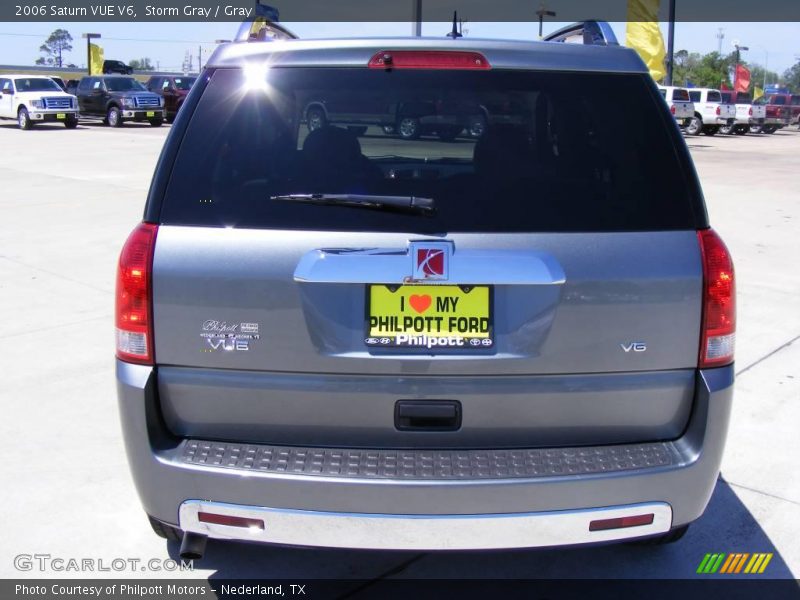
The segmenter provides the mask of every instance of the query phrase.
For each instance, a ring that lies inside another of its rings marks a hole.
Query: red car
[[[174,120],[188,93],[197,78],[196,76],[151,76],[146,85],[147,89],[152,92],[163,96],[167,122],[171,122]]]
[[[792,123],[797,123],[800,116],[800,95],[784,94],[770,94],[757,99],[753,104],[766,106],[766,118],[764,126],[762,130],[763,133],[772,133]]]

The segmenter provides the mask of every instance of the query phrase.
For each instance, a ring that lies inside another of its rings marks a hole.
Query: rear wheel
[[[169,540],[180,542],[183,536],[183,532],[179,529],[173,526],[164,523],[148,515],[148,519],[153,530],[159,537]]]
[[[313,131],[325,127],[327,124],[327,119],[323,110],[318,107],[313,107],[308,109],[306,116],[307,126],[309,131]]]
[[[123,124],[121,113],[119,108],[115,106],[110,106],[107,112],[106,120],[109,126],[114,127],[121,127]]]
[[[736,129],[734,125],[724,125],[719,128],[719,132],[726,135],[729,135],[734,133]]]
[[[155,119],[150,119],[149,122],[151,126],[156,127],[160,127],[163,123],[163,119],[157,118]]]
[[[764,125],[762,129],[762,133],[769,134],[773,134],[776,130],[777,132],[777,127],[773,125]]]
[[[749,127],[745,125],[740,125],[735,128],[734,132],[736,135],[743,136],[747,134],[749,130]]]
[[[657,536],[634,541],[632,543],[636,545],[653,546],[670,544],[679,541],[687,532],[689,528],[689,524],[675,528],[664,534]]]
[[[482,116],[472,118],[468,126],[468,132],[471,137],[477,138],[481,137],[484,133],[486,129],[486,119]]]
[[[763,132],[764,126],[762,125],[751,125],[749,128],[749,132],[753,134],[759,134]]]
[[[702,120],[699,116],[695,115],[689,119],[685,129],[687,134],[692,135],[698,135],[702,132],[703,126]]]
[[[382,129],[385,134],[390,135],[394,134],[396,130],[395,126],[391,125],[385,125],[381,127],[383,128]]]
[[[713,136],[717,134],[719,132],[720,128],[719,126],[708,126],[703,128],[703,133],[708,136]]]
[[[418,119],[411,117],[405,117],[398,120],[397,131],[402,138],[409,140],[417,139],[420,135],[420,124]]]

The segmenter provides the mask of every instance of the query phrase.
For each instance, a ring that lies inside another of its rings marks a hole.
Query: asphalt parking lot
[[[0,122],[0,204],[4,217],[0,232],[0,325],[3,417],[0,421],[5,460],[1,461],[3,542],[0,546],[0,577],[165,576],[163,571],[84,572],[20,571],[15,568],[15,555],[39,553],[62,558],[137,558],[143,561],[178,557],[178,547],[155,536],[148,525],[130,478],[118,425],[113,367],[113,312],[115,264],[121,244],[140,217],[153,169],[168,128],[129,124],[119,131],[98,125],[82,125],[76,130],[46,125],[24,133],[9,121]],[[800,435],[800,267],[800,132],[794,127],[772,135],[696,137],[687,138],[706,194],[711,220],[728,244],[736,261],[739,302],[735,406],[722,473],[709,508],[681,542],[664,548],[621,545],[585,548],[435,554],[275,548],[210,542],[206,555],[186,577],[373,578],[391,577],[630,578],[689,578],[706,552],[775,552],[766,574],[778,578],[800,578]]]

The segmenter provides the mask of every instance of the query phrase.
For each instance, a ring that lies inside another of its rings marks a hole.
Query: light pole
[[[544,4],[542,4],[540,9],[535,12],[539,18],[539,39],[542,39],[543,35],[543,22],[545,17],[555,17],[557,12],[546,10]]]
[[[101,34],[97,33],[85,33],[81,36],[87,40],[87,74],[91,77],[91,40],[101,38]]]

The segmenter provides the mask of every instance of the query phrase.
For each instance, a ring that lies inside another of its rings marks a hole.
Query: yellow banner
[[[97,75],[102,74],[104,55],[103,49],[97,44],[90,44],[90,56],[89,75],[95,74]]]
[[[755,100],[764,95],[764,90],[757,86],[754,86],[753,100],[754,99]]]
[[[626,36],[626,45],[637,52],[648,68],[654,80],[659,81],[664,78],[666,71],[664,64],[666,52],[660,28],[658,22],[658,12],[660,0],[628,0]]]

